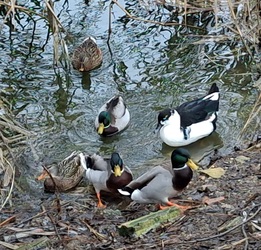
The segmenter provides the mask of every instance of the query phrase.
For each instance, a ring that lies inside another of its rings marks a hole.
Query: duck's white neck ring
[[[173,168],[174,172],[175,171],[183,170],[188,167],[186,164],[182,167],[180,168]]]
[[[108,126],[104,126],[104,129],[106,129],[110,127],[111,126],[111,122]]]

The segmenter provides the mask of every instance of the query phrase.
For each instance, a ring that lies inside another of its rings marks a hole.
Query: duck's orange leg
[[[161,210],[174,206],[181,210],[181,211],[185,211],[190,208],[192,207],[190,206],[183,206],[173,203],[169,201],[165,204],[168,206],[165,206],[159,205],[159,209]]]
[[[97,207],[100,208],[106,208],[106,205],[103,204],[100,197],[100,193],[95,194],[97,195],[98,201]]]

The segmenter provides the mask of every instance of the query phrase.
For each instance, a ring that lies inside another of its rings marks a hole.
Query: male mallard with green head
[[[122,195],[130,196],[131,199],[138,203],[158,203],[160,209],[164,209],[166,207],[161,205],[163,205],[180,207],[181,209],[185,208],[169,201],[169,199],[176,196],[180,192],[188,185],[192,178],[193,174],[192,169],[195,170],[198,168],[197,166],[190,158],[189,152],[183,148],[178,148],[173,151],[171,155],[171,159],[172,167],[157,166],[152,169],[131,182],[125,187],[118,190]]]
[[[111,136],[116,134],[124,130],[128,125],[130,121],[130,114],[122,97],[120,96],[114,96],[101,107],[95,120],[95,127],[99,135],[107,136]]]
[[[84,154],[80,154],[82,167],[86,169],[86,175],[87,179],[91,182],[95,189],[98,200],[97,206],[100,208],[104,208],[106,207],[102,202],[100,196],[100,192],[101,190],[109,192],[118,193],[118,189],[122,188],[132,181],[133,178],[131,170],[127,166],[123,164],[123,161],[118,153],[113,152],[110,159],[106,159],[96,154],[89,156],[85,156]]]

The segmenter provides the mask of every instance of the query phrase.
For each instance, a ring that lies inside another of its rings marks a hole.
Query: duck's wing
[[[81,165],[80,161],[80,157],[79,156],[80,152],[74,151],[72,154],[67,157],[58,164],[58,175],[60,175],[64,177],[70,177],[75,175],[81,170],[80,165]]]
[[[115,119],[119,119],[125,115],[126,109],[126,105],[123,100],[124,99],[120,96],[116,96],[109,100],[109,102],[107,104],[107,108],[108,112],[110,112],[112,116],[113,119],[114,117],[114,121],[115,123]]]
[[[202,98],[197,99],[192,101],[186,102],[182,104],[178,107],[176,109],[179,114],[181,118],[181,126],[184,128],[191,125],[192,124],[200,122],[205,120],[209,117],[208,116],[215,112],[217,112],[219,108],[219,90],[215,83],[214,83],[209,91],[208,95]]]
[[[141,189],[149,184],[153,179],[157,178],[158,175],[164,173],[168,172],[169,176],[170,175],[172,174],[169,172],[161,166],[157,166],[155,167],[149,171],[145,173],[139,177],[128,184],[127,187],[128,191],[130,189],[134,190],[137,189]],[[124,190],[124,189],[125,188],[121,189]]]
[[[64,178],[57,176],[52,179],[50,178],[45,179],[44,183],[44,187],[45,191],[49,192],[53,192],[57,191],[61,192],[65,192],[74,188],[79,184],[83,177],[83,175],[79,175],[74,178]]]
[[[86,160],[87,166],[87,168],[89,168],[93,170],[104,171],[108,171],[109,167],[108,169],[108,161],[109,160],[105,159],[99,155],[95,154],[91,155],[93,156],[87,156]]]
[[[85,155],[81,153],[80,155],[80,159],[82,167],[86,170],[86,177],[93,185],[96,191],[98,192],[101,190],[107,190],[106,183],[107,178],[108,180],[109,170],[109,164],[100,156],[96,154],[90,155],[92,156],[86,155]]]

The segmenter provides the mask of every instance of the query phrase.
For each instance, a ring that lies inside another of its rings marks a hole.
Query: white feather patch
[[[214,92],[216,93],[213,93],[209,95],[207,95],[207,96],[203,98],[203,100],[208,99],[214,101],[220,100],[219,99],[219,92]]]
[[[130,193],[126,191],[121,190],[123,189],[118,189],[118,192],[123,195],[128,196],[130,195]]]

